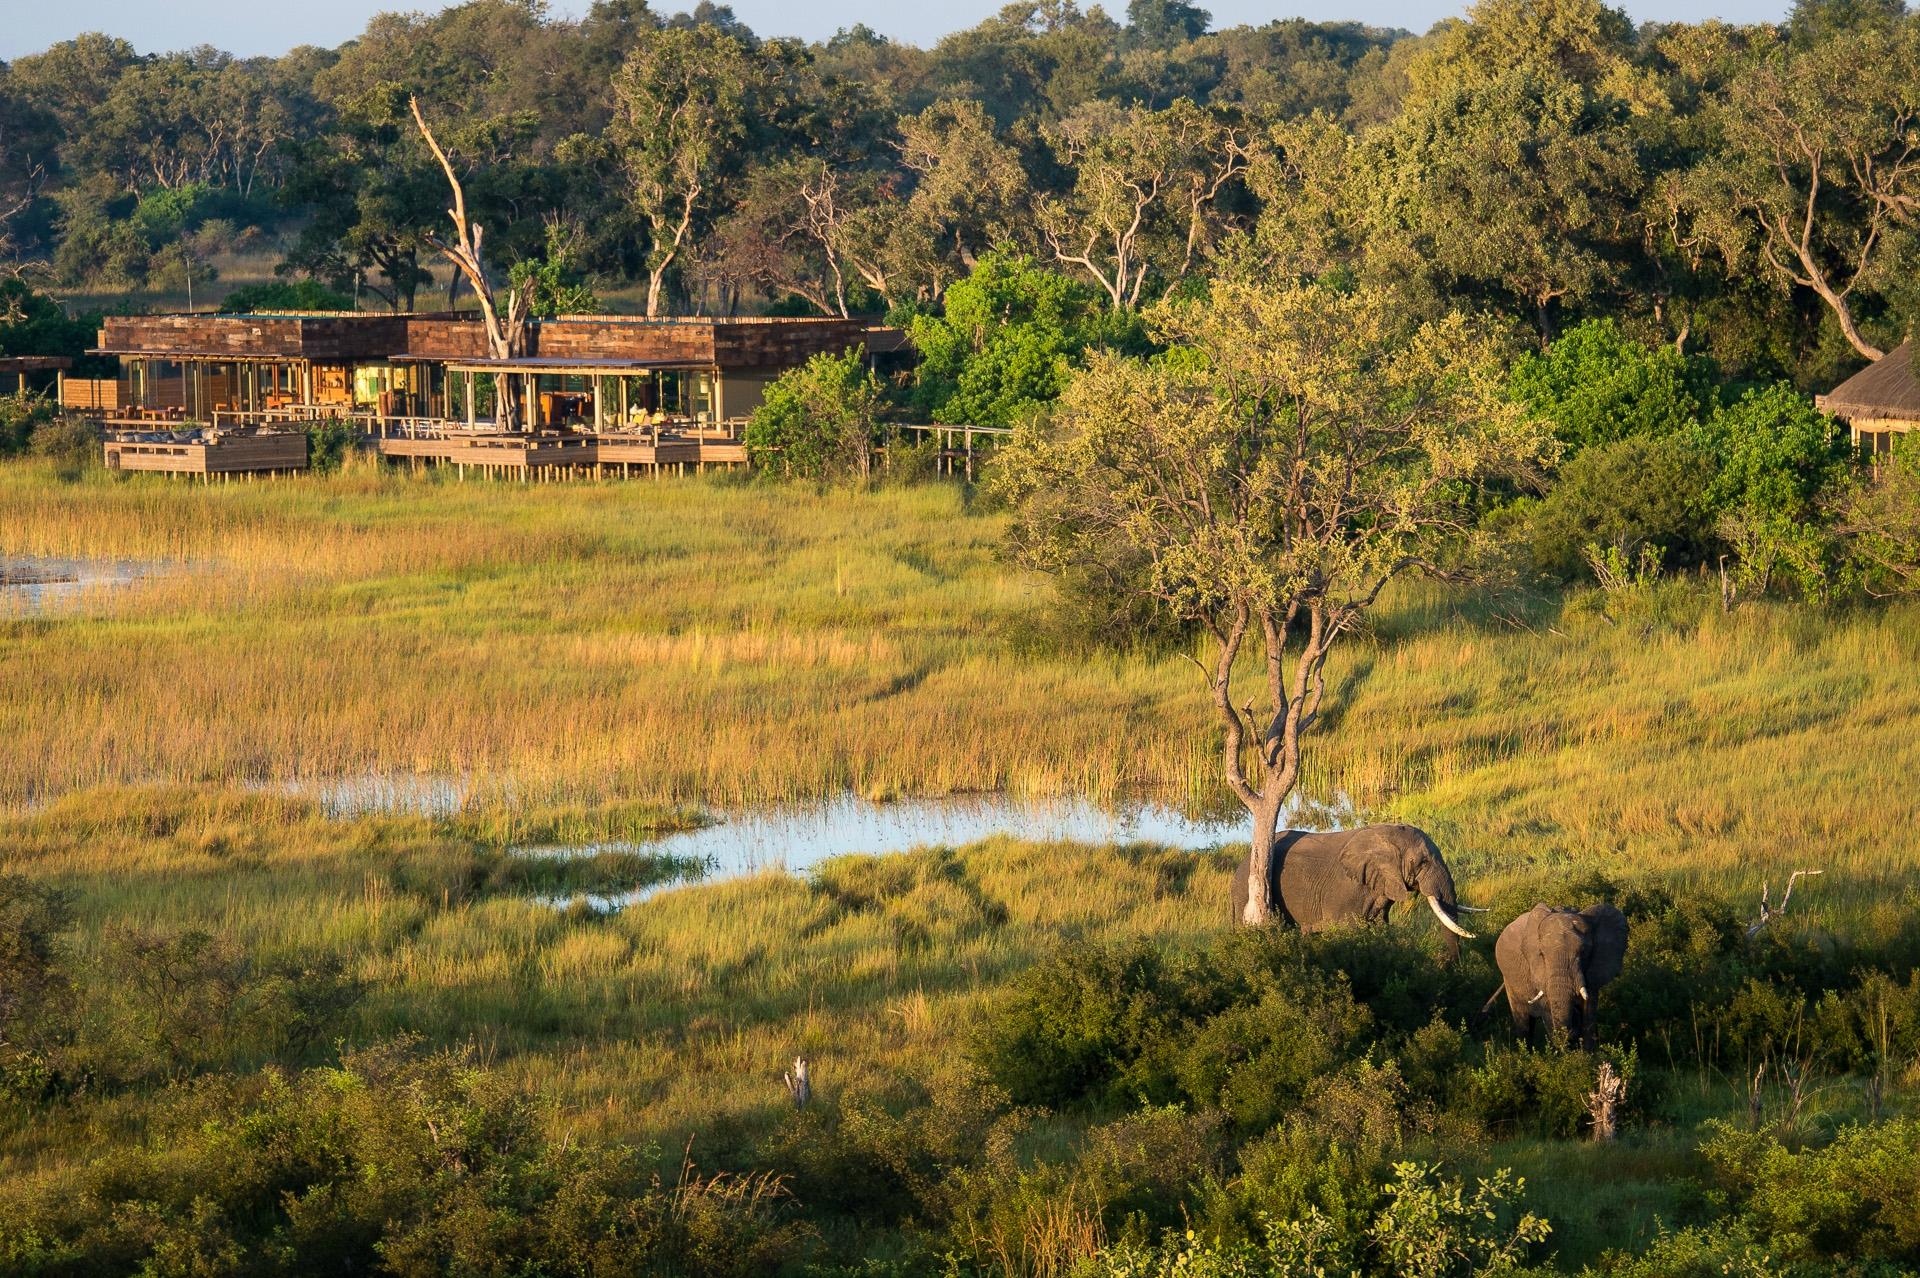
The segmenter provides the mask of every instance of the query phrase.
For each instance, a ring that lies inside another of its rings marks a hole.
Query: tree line
[[[1209,31],[1207,13],[1179,0],[1131,0],[1123,20],[1067,0],[1024,0],[923,50],[855,26],[819,43],[759,37],[718,4],[669,16],[638,0],[598,0],[581,20],[555,18],[539,0],[476,0],[437,14],[383,14],[343,47],[240,60],[211,48],[147,55],[108,35],[85,35],[0,68],[0,200],[10,261],[39,270],[50,288],[174,288],[234,249],[270,251],[287,281],[398,309],[422,306],[446,187],[407,110],[416,95],[458,172],[494,257],[633,292],[647,312],[933,313],[991,249],[1027,255],[1123,313],[1200,288],[1222,271],[1381,283],[1433,317],[1458,308],[1502,313],[1543,343],[1586,318],[1612,317],[1640,339],[1713,358],[1730,376],[1820,385],[1898,342],[1909,322],[1920,199],[1920,27],[1896,0],[1806,0],[1782,24],[1634,23],[1597,0],[1489,0],[1424,35],[1300,19]]]

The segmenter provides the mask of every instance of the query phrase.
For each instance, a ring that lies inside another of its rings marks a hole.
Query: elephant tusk
[[[1583,1003],[1589,1001],[1587,988],[1583,985],[1578,987],[1578,994]]]
[[[1470,907],[1456,902],[1455,907],[1456,911],[1461,912],[1487,913],[1491,912],[1490,907]]]
[[[1537,991],[1535,995],[1528,1000],[1529,1005],[1538,1002],[1544,995],[1545,991],[1542,989]]]
[[[1435,897],[1427,895],[1426,899],[1431,909],[1443,926],[1458,936],[1467,939],[1474,939],[1474,934],[1465,930],[1449,917]]]

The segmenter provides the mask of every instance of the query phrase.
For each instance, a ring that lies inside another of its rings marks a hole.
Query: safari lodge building
[[[1853,442],[1877,464],[1892,451],[1895,438],[1920,429],[1920,379],[1912,364],[1913,342],[1908,340],[1816,400],[1818,407],[1848,423]]]
[[[310,314],[108,316],[94,353],[118,359],[117,378],[62,381],[62,403],[104,422],[109,467],[208,474],[298,469],[306,464],[304,424],[339,418],[356,425],[379,454],[414,465],[447,464],[528,478],[558,477],[585,468],[597,473],[745,464],[744,426],[773,378],[823,352],[837,353],[866,344],[868,328],[858,320],[786,318],[656,319],[574,315],[530,322],[523,356],[493,359],[478,314]],[[496,378],[514,378],[521,417],[514,431],[502,430],[495,419]],[[256,441],[282,436],[278,449]]]

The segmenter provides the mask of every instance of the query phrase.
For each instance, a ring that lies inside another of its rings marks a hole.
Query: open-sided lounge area
[[[380,455],[411,466],[450,465],[494,475],[581,471],[619,474],[747,463],[743,428],[773,378],[819,354],[863,346],[868,329],[858,320],[773,318],[654,319],[569,315],[530,323],[525,355],[490,357],[482,325],[472,313],[400,314],[109,316],[93,353],[117,358],[120,373],[111,379],[66,379],[61,388],[62,405],[100,420],[114,444],[160,443],[140,437],[189,429],[204,432],[206,445],[303,433],[310,423],[339,419],[353,424]],[[510,429],[496,407],[504,390],[520,408]],[[123,447],[118,455],[124,464],[145,451]]]

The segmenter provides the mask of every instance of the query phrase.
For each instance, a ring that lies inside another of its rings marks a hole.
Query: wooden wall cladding
[[[405,349],[410,316],[356,314],[299,316],[213,315],[181,315],[106,317],[99,333],[99,348],[110,353],[157,356],[180,355],[305,359],[317,362],[379,361]]]
[[[100,350],[127,355],[305,359],[317,363],[381,362],[402,355],[433,360],[481,359],[489,354],[484,330],[476,315],[190,315],[107,317],[99,334]],[[862,343],[865,327],[861,321],[830,319],[661,319],[569,316],[533,323],[527,355],[543,359],[713,364],[723,368],[783,368],[795,366],[822,352],[837,353]]]

